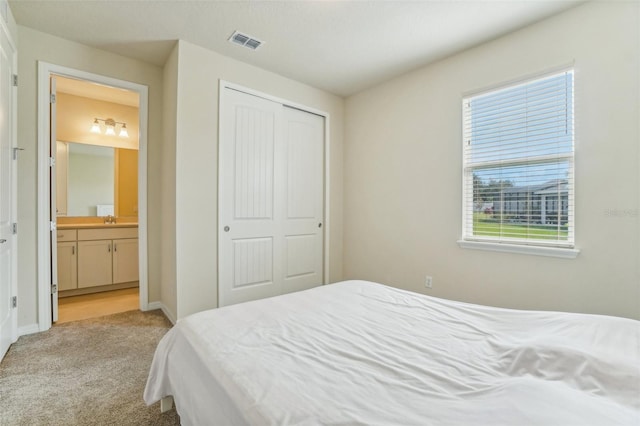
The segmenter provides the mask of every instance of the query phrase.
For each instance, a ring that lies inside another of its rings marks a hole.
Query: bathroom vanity
[[[57,260],[59,297],[78,295],[133,287],[137,287],[139,278],[138,263],[138,225],[133,223],[109,224],[85,223],[87,224],[58,224],[57,231]]]

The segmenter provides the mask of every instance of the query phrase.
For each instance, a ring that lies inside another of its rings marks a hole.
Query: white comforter
[[[362,281],[347,281],[297,293],[198,313],[182,320],[164,337],[157,348],[144,396],[147,405],[172,394],[184,425],[314,425],[318,424],[349,425],[552,425],[640,425],[640,322],[624,318],[566,313],[509,310],[448,301]]]

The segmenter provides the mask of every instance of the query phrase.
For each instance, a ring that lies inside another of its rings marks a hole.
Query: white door
[[[13,97],[12,76],[13,50],[4,32],[0,29],[1,36],[0,45],[0,360],[4,356],[10,345],[15,340],[17,332],[16,310],[12,307],[12,299],[15,295],[15,288],[13,284],[15,273],[15,236],[12,229],[12,221],[15,211],[15,173],[12,102]]]
[[[284,106],[284,158],[286,175],[284,183],[285,191],[279,216],[284,218],[284,238],[283,293],[311,288],[323,283],[323,244],[324,140],[324,117]]]
[[[67,216],[68,182],[68,170],[69,144],[65,142],[56,141],[56,155],[55,159],[56,179],[55,190],[56,188],[56,216]]]
[[[55,101],[56,91],[56,78],[52,75],[50,78],[50,92],[51,96],[50,109],[50,135],[49,156],[55,160],[51,163],[50,172],[50,222],[56,225],[57,221],[56,202],[57,168],[55,162],[57,155],[56,120],[56,105]],[[52,322],[58,321],[58,299],[57,248],[57,234],[56,229],[52,229],[50,233],[51,266],[51,290]]]
[[[219,306],[273,296],[322,284],[322,241],[323,177],[323,119],[318,116],[287,108],[280,103],[226,88],[221,113],[219,160],[219,228],[218,232]]]

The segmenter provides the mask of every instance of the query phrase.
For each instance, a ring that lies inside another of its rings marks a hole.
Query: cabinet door
[[[136,281],[139,281],[138,261],[138,239],[121,239],[117,240],[113,240],[113,284]]]
[[[57,257],[58,289],[61,291],[75,289],[78,287],[77,276],[77,243],[75,242],[61,242],[57,244]]]
[[[112,284],[112,240],[99,240],[95,241],[78,241],[78,288],[82,288]]]

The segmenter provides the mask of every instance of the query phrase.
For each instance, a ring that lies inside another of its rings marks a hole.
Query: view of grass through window
[[[550,227],[546,225],[539,225],[528,223],[510,223],[491,213],[476,212],[474,215],[474,224],[473,222],[474,235],[481,236],[491,236],[489,237],[499,236],[507,238],[519,238],[549,240],[567,240],[568,234],[567,225],[561,226]]]
[[[464,196],[465,200],[464,233],[466,238],[486,237],[491,240],[511,242],[572,243],[573,235],[573,71],[566,71],[464,99],[464,167],[465,175]]]

